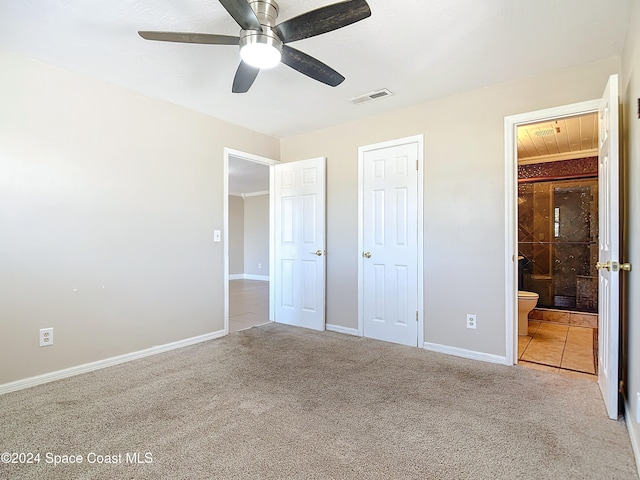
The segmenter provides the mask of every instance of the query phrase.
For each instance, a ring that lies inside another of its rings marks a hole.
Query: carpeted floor
[[[596,383],[522,368],[483,363],[367,339],[269,324],[235,333],[224,338],[83,375],[0,396],[0,452],[39,452],[41,463],[24,465],[0,464],[0,479],[273,479],[634,479],[638,478],[625,423],[608,420]],[[82,464],[53,464],[53,455],[81,455]]]

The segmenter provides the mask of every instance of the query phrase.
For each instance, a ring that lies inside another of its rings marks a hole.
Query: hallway
[[[242,330],[269,322],[269,282],[253,280],[229,280],[229,333]]]

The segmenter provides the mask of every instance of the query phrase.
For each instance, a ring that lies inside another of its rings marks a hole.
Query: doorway
[[[619,183],[619,108],[618,75],[611,75],[600,99],[570,105],[505,117],[505,261],[505,320],[506,356],[514,364],[518,362],[517,354],[518,334],[516,326],[518,309],[517,282],[518,271],[517,216],[517,176],[516,172],[517,146],[517,126],[536,122],[549,121],[596,112],[598,116],[598,164],[599,220],[598,261],[596,265],[598,272],[598,382],[609,417],[616,420],[619,409],[619,364],[620,272],[630,269],[630,264],[620,264],[619,241],[620,196]]]
[[[534,308],[527,313],[518,311],[519,317],[528,315],[529,321],[519,319],[516,325],[518,332],[518,363],[528,367],[556,372],[563,371],[595,380],[597,371],[598,321],[598,193],[598,115],[593,113],[522,125],[517,127],[518,149],[517,167],[518,173],[517,212],[518,298],[535,299],[526,301]]]
[[[223,231],[225,274],[225,287],[224,326],[225,334],[265,323],[274,319],[273,310],[273,277],[272,273],[273,257],[273,209],[272,205],[273,177],[273,168],[278,162],[274,160],[235,150],[224,148],[224,208]]]

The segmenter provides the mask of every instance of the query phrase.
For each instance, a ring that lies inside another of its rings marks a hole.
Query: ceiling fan
[[[145,31],[138,32],[142,38],[150,40],[186,43],[228,45],[239,45],[241,61],[234,78],[232,93],[246,93],[255,80],[260,70],[274,67],[281,62],[311,78],[333,87],[343,82],[345,78],[340,73],[316,59],[286,44],[325,33],[350,25],[368,17],[372,14],[366,0],[349,0],[322,7],[277,24],[278,6],[274,0],[219,0],[222,5],[241,28],[240,35],[234,36],[200,33]]]

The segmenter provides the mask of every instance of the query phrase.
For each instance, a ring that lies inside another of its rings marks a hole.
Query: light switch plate
[[[221,242],[221,231],[219,230],[214,230],[214,242]]]

